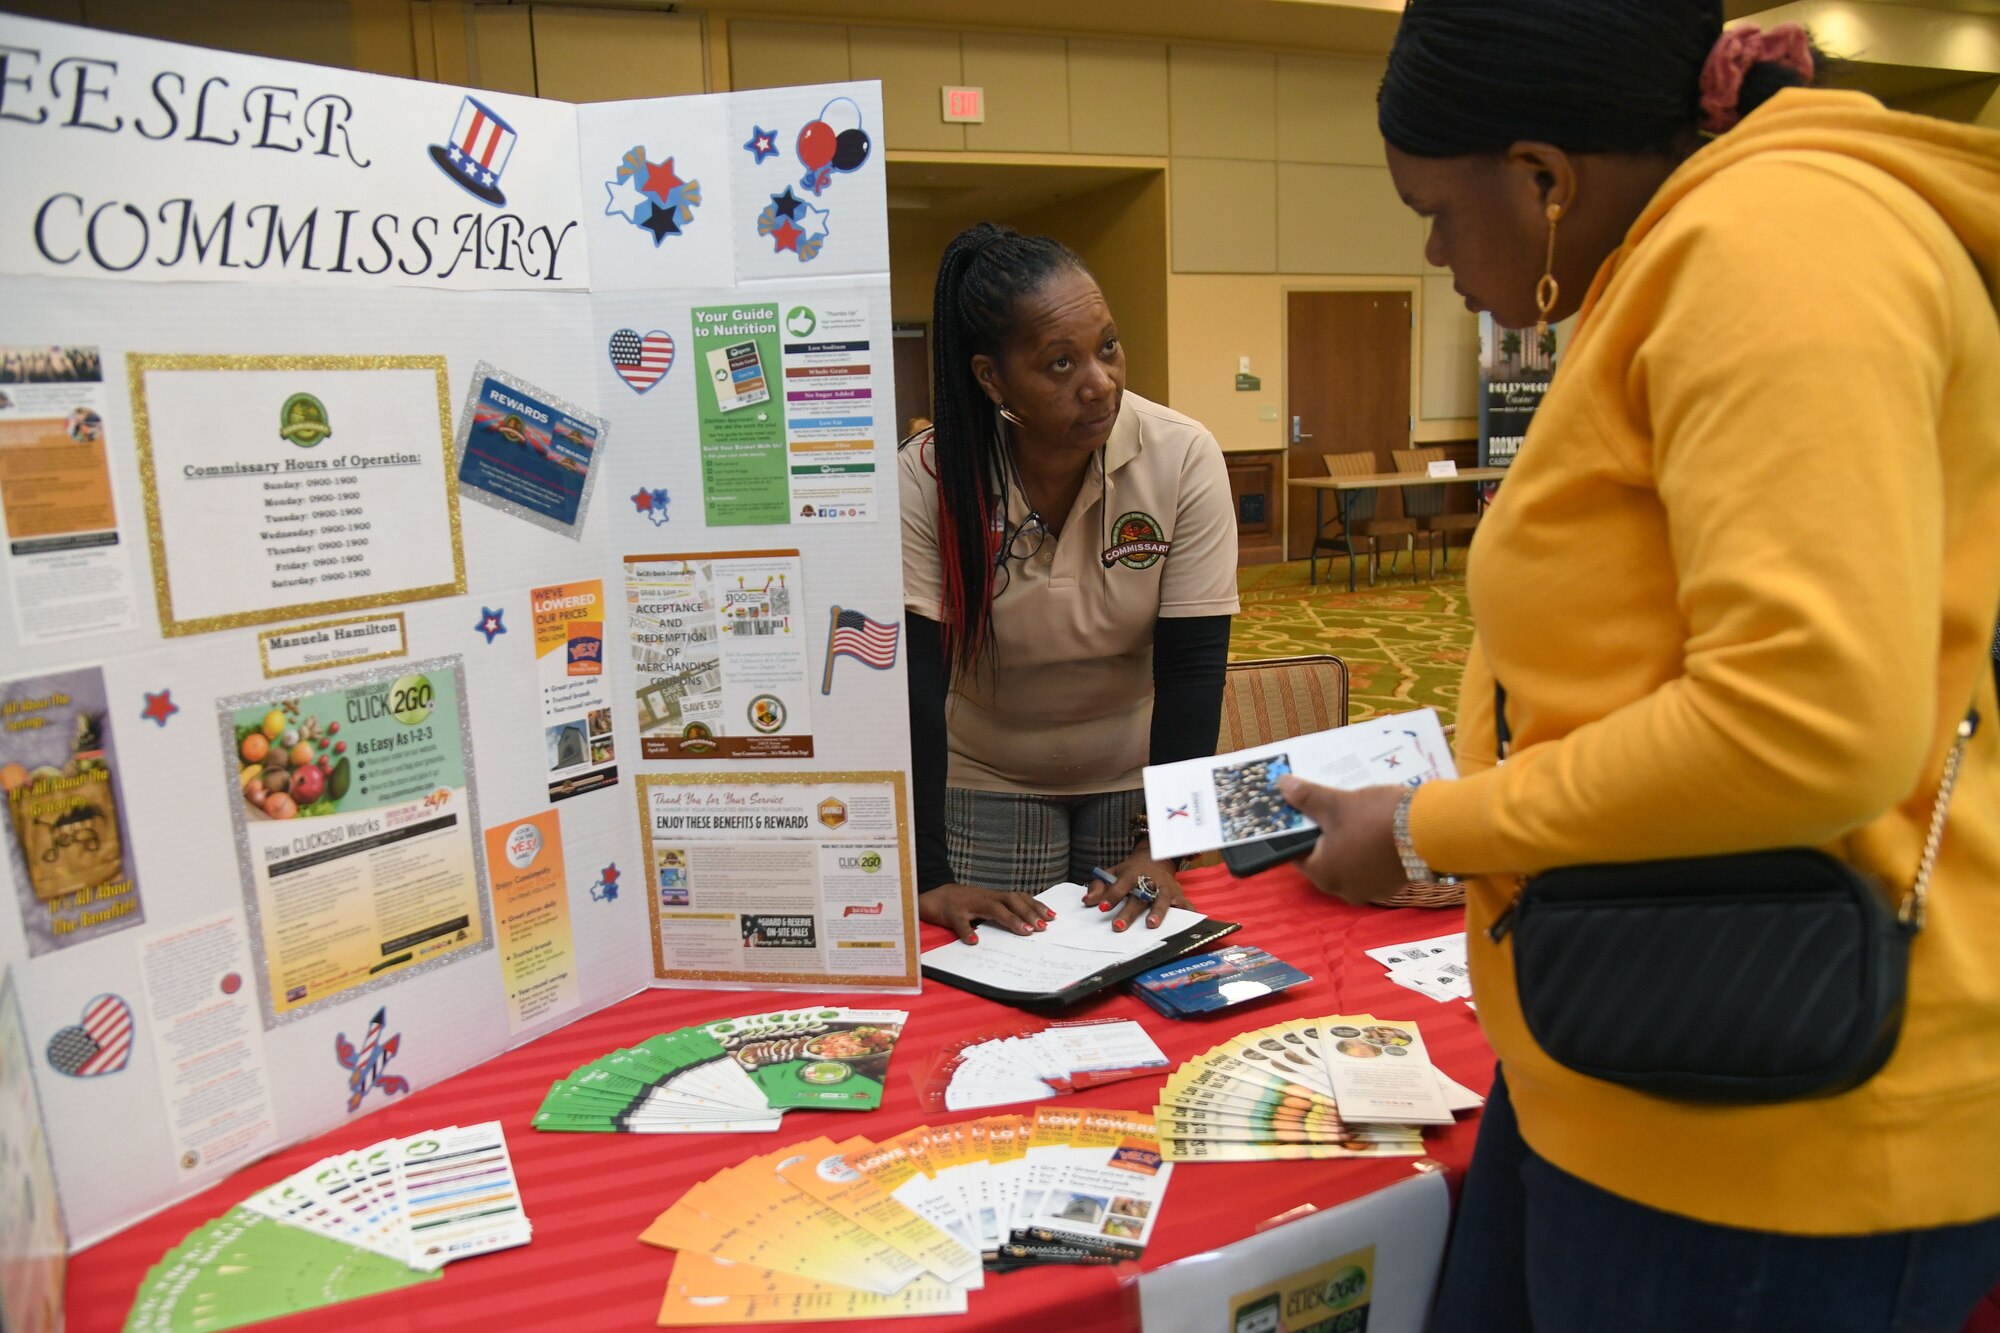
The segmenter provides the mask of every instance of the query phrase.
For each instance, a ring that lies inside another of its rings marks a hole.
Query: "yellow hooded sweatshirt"
[[[2000,579],[2000,135],[1886,110],[1861,94],[1789,90],[1691,157],[1663,186],[1594,281],[1572,342],[1474,547],[1468,584],[1478,635],[1463,682],[1458,742],[1463,779],[1420,788],[1411,811],[1412,842],[1434,868],[1474,873],[1467,919],[1479,1016],[1503,1064],[1525,1140],[1552,1164],[1629,1200],[1713,1223],[1799,1234],[1853,1234],[1962,1223],[2000,1214],[2000,716],[1991,661]],[[1903,892],[1911,885],[1951,734],[1973,701],[1984,721],[1968,749],[1911,966],[1907,1015],[1891,1062],[1867,1084],[1837,1097],[1749,1108],[1696,1105],[1655,1098],[1567,1071],[1537,1048],[1518,1011],[1510,945],[1485,935],[1528,873],[1566,865],[1819,845]],[[1495,768],[1494,676],[1505,684],[1515,749]]]

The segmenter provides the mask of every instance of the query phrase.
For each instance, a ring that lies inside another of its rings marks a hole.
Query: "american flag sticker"
[[[47,1052],[50,1064],[57,1072],[74,1077],[91,1077],[118,1072],[128,1065],[132,1045],[134,1026],[131,1007],[121,997],[107,993],[95,997],[85,1005],[81,1024],[64,1027],[51,1038]]]
[[[821,694],[829,694],[836,660],[843,656],[852,657],[877,670],[887,670],[895,664],[901,625],[878,622],[857,611],[834,606],[832,610],[829,641]]]
[[[629,328],[616,330],[610,338],[609,353],[613,369],[636,393],[644,394],[670,371],[675,357],[675,345],[671,336],[662,330],[653,330],[642,335]]]

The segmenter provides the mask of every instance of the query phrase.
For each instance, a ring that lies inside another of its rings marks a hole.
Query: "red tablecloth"
[[[827,1000],[908,1008],[911,1018],[892,1061],[884,1104],[872,1114],[791,1111],[778,1135],[651,1136],[537,1133],[529,1120],[549,1084],[579,1064],[662,1031],[745,1013],[820,1002],[812,996],[758,992],[647,991],[321,1137],[247,1167],[229,1180],[74,1257],[69,1270],[68,1328],[78,1333],[119,1328],[144,1272],[188,1232],[246,1197],[328,1154],[438,1126],[502,1121],[535,1233],[531,1245],[450,1265],[443,1280],[291,1317],[286,1329],[401,1331],[485,1328],[640,1329],[653,1326],[673,1255],[638,1243],[635,1236],[690,1185],[754,1153],[821,1135],[886,1138],[921,1123],[972,1118],[985,1112],[924,1114],[917,1085],[945,1041],[1016,1012],[934,982],[919,997]],[[1258,944],[1316,978],[1274,1001],[1203,1021],[1169,1021],[1122,992],[1079,1006],[1074,1016],[1139,1018],[1176,1064],[1242,1030],[1290,1016],[1356,1012],[1419,1020],[1434,1061],[1456,1080],[1484,1093],[1491,1080],[1491,1059],[1472,1013],[1462,1004],[1440,1005],[1391,984],[1363,949],[1456,930],[1455,913],[1353,909],[1316,893],[1289,867],[1240,883],[1218,869],[1188,875],[1189,894],[1204,912],[1244,924],[1230,942]],[[1137,1324],[1126,1284],[1137,1272],[1221,1246],[1302,1205],[1333,1206],[1409,1176],[1413,1163],[1401,1161],[1183,1165],[1177,1169],[1144,1261],[1115,1270],[1053,1267],[989,1277],[964,1316],[893,1321],[898,1331],[1046,1328],[1112,1329]],[[1150,1109],[1163,1079],[1155,1075],[1076,1094],[1076,1104]],[[1477,1117],[1426,1135],[1435,1160],[1461,1170],[1470,1158]],[[925,927],[924,948],[946,941],[945,932]]]

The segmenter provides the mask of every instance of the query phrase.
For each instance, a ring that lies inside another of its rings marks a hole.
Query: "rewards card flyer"
[[[579,540],[610,423],[524,381],[482,362],[474,368],[473,385],[459,428],[459,487],[462,496]]]
[[[266,691],[223,699],[218,710],[253,946],[269,1027],[354,990],[373,987],[410,968],[492,947],[467,742],[462,666],[457,658],[441,658],[304,684],[297,694]]]

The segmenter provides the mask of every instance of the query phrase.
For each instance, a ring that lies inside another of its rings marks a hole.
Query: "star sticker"
[[[643,191],[663,204],[669,204],[671,193],[685,183],[674,172],[674,158],[670,157],[662,163],[646,163],[646,173]]]
[[[594,901],[613,902],[617,897],[620,874],[614,862],[603,869],[599,882],[591,887],[591,896]]]
[[[169,717],[181,710],[170,698],[170,689],[165,689],[158,693],[144,692],[145,706],[142,712],[142,718],[153,721],[163,728]]]
[[[475,631],[484,634],[489,646],[497,636],[508,631],[501,620],[505,610],[482,607],[481,619],[475,625]]]
[[[803,229],[807,235],[822,238],[830,232],[830,211],[805,204],[804,209],[807,216],[803,221]]]
[[[787,218],[772,231],[774,242],[774,253],[788,250],[797,254],[800,240],[806,235],[793,221]]]
[[[650,211],[652,206],[630,179],[621,173],[618,180],[605,183],[608,198],[604,211],[605,216],[622,216],[637,225],[643,221],[642,209]]]
[[[667,489],[661,488],[651,491],[652,505],[648,512],[649,518],[658,526],[663,526],[668,522],[670,498]]]
[[[781,194],[770,196],[776,215],[796,219],[805,205],[793,193],[789,185]]]
[[[646,488],[642,487],[630,498],[634,504],[636,511],[643,514],[648,512],[652,506],[652,493]]]
[[[674,210],[655,207],[650,214],[638,224],[653,234],[656,248],[667,235],[680,235],[680,228],[675,218]]]
[[[777,146],[775,133],[759,127],[753,127],[753,133],[749,141],[742,146],[754,155],[756,164],[760,165],[768,157],[777,156],[780,151]]]

